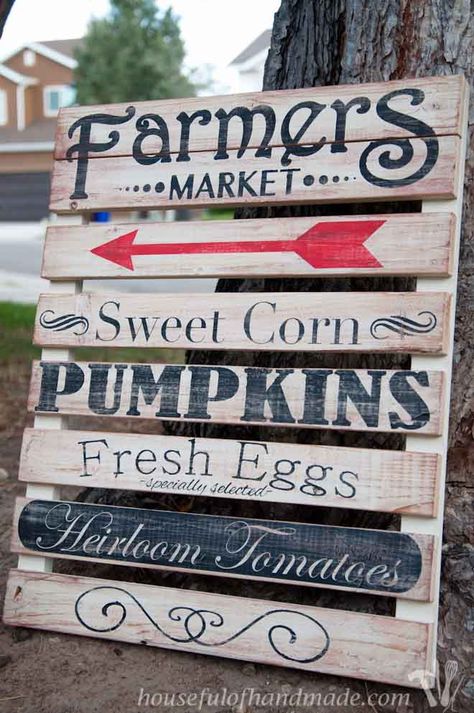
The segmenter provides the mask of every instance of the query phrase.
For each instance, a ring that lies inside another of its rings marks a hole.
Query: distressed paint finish
[[[386,512],[408,513],[432,516],[436,507],[438,474],[441,456],[435,453],[425,453],[352,448],[341,448],[302,444],[242,441],[223,439],[190,438],[140,434],[66,430],[58,433],[30,428],[24,431],[19,476],[20,480],[34,482],[210,497],[220,497],[265,502],[274,502]]]
[[[44,346],[75,346],[175,348],[195,349],[340,352],[446,353],[450,298],[447,293],[432,293],[420,296],[416,293],[332,293],[330,301],[322,293],[267,293],[192,295],[163,294],[151,295],[103,294],[85,293],[67,296],[40,295],[35,322],[34,343]]]
[[[370,82],[405,77],[464,74],[471,87],[471,116],[473,78],[472,45],[474,18],[470,1],[421,0],[415,3],[384,0],[374,3],[367,0],[311,0],[302,4],[296,0],[284,0],[275,18],[272,44],[266,65],[264,88],[274,90],[322,84]],[[446,660],[457,660],[460,672],[468,669],[472,661],[471,635],[465,626],[472,604],[468,591],[462,584],[462,574],[469,556],[466,544],[472,518],[469,485],[473,468],[466,456],[472,441],[474,378],[472,347],[474,343],[474,321],[468,315],[472,314],[473,234],[473,153],[472,126],[467,129],[469,150],[467,162],[462,233],[456,347],[456,366],[453,376],[449,438],[447,504],[444,531],[448,545],[444,548],[440,621],[440,645],[436,653],[436,637],[426,670],[435,672],[434,659],[442,672]],[[406,619],[424,615],[426,621],[438,621],[437,607],[408,607],[404,605],[397,608],[397,618]],[[456,244],[459,245],[462,208],[460,200],[456,203],[440,202],[432,207],[436,214],[449,209],[457,214]],[[356,526],[362,522],[379,527],[382,517],[355,515],[349,521]],[[434,532],[441,533],[444,485],[440,485],[441,494],[437,517],[431,526]],[[454,707],[469,709],[472,703],[462,686]],[[421,691],[411,700],[415,710],[423,710],[427,699]],[[332,290],[347,290],[346,280],[332,282]],[[418,523],[413,517],[403,521],[403,526],[408,530]],[[434,289],[427,279],[418,283],[418,289]],[[252,280],[240,285],[241,291],[253,291]],[[282,279],[277,288],[283,291],[293,288]],[[341,680],[334,689],[341,694],[347,685]],[[447,444],[447,436],[437,447],[446,454]],[[376,437],[371,440],[371,447],[381,447],[381,440]],[[373,290],[373,282],[367,280],[362,283],[364,289]],[[383,364],[383,357],[373,358],[371,366]],[[464,136],[468,119],[465,111],[462,123]],[[390,282],[384,282],[377,289],[389,289]],[[353,210],[364,211],[364,205],[355,204]],[[336,362],[339,367],[345,367],[345,357]],[[289,209],[288,213],[295,217],[301,211]],[[456,295],[456,284],[454,279],[449,286]],[[428,212],[430,205],[424,204],[421,210]],[[398,288],[409,289],[403,281]],[[308,366],[315,366],[308,355]],[[335,513],[327,513],[333,522]],[[281,365],[289,363],[282,357]],[[216,436],[226,434],[215,431]]]
[[[355,591],[427,601],[431,596],[433,537],[403,533],[314,525],[289,522],[223,517],[209,515],[42,500],[25,501],[18,498],[12,547],[15,552],[30,551],[48,556],[109,561],[119,564],[182,571],[190,571],[217,576],[240,577]]]
[[[454,217],[448,213],[436,215],[411,214],[360,216],[342,216],[337,218],[341,236],[345,234],[345,224],[368,220],[384,222],[365,242],[364,246],[375,259],[371,266],[331,267],[316,267],[299,255],[295,242],[315,226],[336,222],[334,218],[285,218],[218,221],[105,224],[82,226],[50,226],[47,231],[43,257],[42,276],[52,280],[71,278],[217,277],[277,276],[386,275],[416,274],[446,276],[451,270]],[[186,246],[194,246],[201,242],[209,246],[204,259],[201,253],[187,252]],[[268,251],[268,245],[277,241],[287,243],[286,251]],[[255,251],[245,252],[235,248],[237,243],[255,244]],[[144,254],[145,249],[157,244],[161,246],[163,255],[154,250]],[[337,242],[338,236],[334,234],[332,241]]]
[[[12,570],[8,579],[4,619],[6,624],[127,642],[282,666],[289,666],[305,671],[320,672],[415,687],[419,686],[419,681],[408,678],[414,670],[425,668],[432,627],[427,624],[374,615],[201,592],[57,574],[34,573]]]
[[[164,206],[176,204],[203,205],[228,201],[228,205],[260,205],[301,202],[328,203],[340,200],[382,200],[424,198],[423,211],[429,210],[429,199],[437,199],[431,204],[434,211],[441,207],[444,213],[450,210],[456,214],[456,228],[458,232],[461,204],[460,196],[462,153],[459,135],[463,135],[461,101],[455,111],[461,128],[459,132],[437,135],[427,123],[420,124],[418,110],[425,100],[424,91],[394,92],[377,101],[376,118],[408,131],[408,136],[375,138],[367,121],[368,138],[353,142],[347,138],[345,116],[337,111],[334,142],[306,144],[309,132],[322,110],[313,103],[309,108],[312,118],[297,135],[290,136],[289,124],[282,130],[291,110],[281,122],[281,146],[270,145],[274,135],[269,131],[268,111],[255,111],[267,120],[265,136],[252,147],[254,113],[240,114],[242,134],[231,150],[233,132],[222,134],[220,124],[217,148],[193,153],[188,143],[180,144],[178,154],[168,147],[167,129],[158,115],[135,116],[136,107],[126,109],[126,122],[119,117],[108,117],[114,125],[121,125],[115,134],[109,131],[110,148],[119,143],[122,124],[133,124],[137,132],[131,154],[120,154],[110,158],[104,153],[105,165],[97,160],[104,149],[88,144],[88,118],[83,117],[74,137],[80,144],[66,149],[74,175],[73,191],[67,199],[64,195],[70,175],[65,173],[65,160],[58,161],[56,173],[64,170],[65,184],[55,188],[53,203],[59,211],[81,211],[89,207],[128,206],[128,196],[121,203],[116,192],[138,194],[133,206],[154,207],[158,196]],[[359,370],[313,369],[321,364],[316,354],[310,369],[301,370],[225,367],[188,366],[179,367],[165,365],[159,373],[148,365],[61,364],[55,365],[44,361],[38,407],[39,413],[85,413],[101,415],[130,415],[139,417],[254,424],[315,426],[319,428],[377,430],[404,433],[441,435],[437,440],[420,438],[420,450],[435,453],[447,449],[447,403],[443,383],[450,379],[452,343],[448,344],[449,357],[423,355],[413,359],[411,372],[387,372],[383,369]],[[430,622],[424,649],[424,663],[418,670],[405,671],[410,681],[418,673],[433,667],[433,640],[435,636],[437,580],[439,569],[439,552],[434,553],[431,543],[427,557],[436,563],[426,578],[424,600],[415,602],[410,599],[426,572],[425,564],[407,598],[406,591],[390,593],[398,597],[396,618],[403,625],[406,619]],[[442,522],[441,513],[443,493],[438,491],[434,498],[434,521],[413,517],[403,517],[397,538],[427,541],[427,532],[440,536]],[[84,622],[98,593],[95,588],[77,597],[75,604],[76,618],[90,631],[104,633],[104,629]],[[141,523],[124,515],[121,521],[137,528],[125,534],[126,547],[145,556],[149,549],[148,540],[130,543],[142,530]],[[203,610],[185,608],[177,617],[180,622],[184,611],[186,633],[196,642],[195,625],[207,625]],[[25,509],[26,535],[32,522],[38,524],[37,510],[43,508],[42,517],[50,507],[77,507],[77,504],[53,504],[48,500],[42,504],[32,503]],[[398,123],[392,102],[402,94],[410,96],[413,115]],[[43,529],[33,543],[40,549],[47,536],[62,536],[64,528],[49,512],[54,521],[51,529],[43,516]],[[107,617],[112,605],[119,608],[119,616],[128,612],[117,598],[119,593],[137,601],[128,591],[112,586],[116,598],[107,600],[100,609],[102,617]],[[67,320],[88,319],[81,315],[61,313],[48,320],[46,328],[68,329]],[[323,639],[317,653],[312,655],[311,662],[326,657],[331,641],[326,628],[316,621]],[[125,186],[120,182],[125,174],[124,161],[129,158],[136,163],[127,175],[138,182]],[[96,537],[88,537],[85,553],[103,555]],[[252,559],[252,569],[269,566],[270,553],[258,552],[257,566]],[[293,644],[296,632],[288,626],[271,627],[268,638],[273,649],[275,628],[291,634]],[[40,568],[47,567],[45,556],[22,555],[22,562],[28,561],[36,570],[35,560],[40,560]],[[135,253],[138,258],[153,255],[157,245],[150,242]],[[419,282],[418,291],[432,294],[435,281]],[[316,269],[322,265],[297,250],[295,254]],[[98,506],[79,506],[92,522]],[[154,170],[161,172],[155,182],[140,182],[139,176],[152,176]],[[139,601],[139,611],[147,617],[147,622],[162,632]],[[446,290],[455,295],[455,277],[445,281]],[[104,245],[92,247],[94,256],[104,259]],[[294,524],[263,521],[270,528],[294,526]],[[232,640],[254,626],[257,621],[253,620],[243,629],[238,629]],[[132,271],[135,254],[119,267]],[[335,281],[326,281],[322,287],[333,294]],[[43,356],[69,359],[58,350]],[[238,520],[238,528],[253,528],[247,520]],[[381,550],[387,554],[389,547],[369,547],[372,554]],[[348,162],[356,168],[350,173],[340,171]],[[415,450],[415,438],[406,440],[409,448]],[[281,253],[294,253],[292,245],[286,246]],[[450,273],[456,271],[455,259],[451,257]],[[17,587],[13,596],[21,599],[22,589]],[[38,384],[38,374],[33,378],[33,395]],[[342,562],[341,569],[331,575],[337,579],[346,563]],[[70,511],[63,513],[63,524],[68,522]],[[306,189],[314,195],[313,199],[303,197]],[[218,415],[226,409],[230,411],[230,418]],[[214,169],[207,170],[204,163],[207,158]],[[414,552],[405,546],[405,554],[410,558]],[[360,185],[358,191],[352,188],[351,179]],[[294,534],[286,531],[277,535],[284,538]],[[440,483],[444,486],[444,471],[441,467]],[[366,113],[362,102],[357,113]],[[82,410],[76,411],[76,395]],[[186,522],[195,521],[196,516],[186,517]],[[169,616],[177,615],[174,609],[168,611]],[[316,170],[324,165],[325,174]],[[104,179],[106,165],[111,168]],[[118,628],[115,623],[105,631]],[[330,538],[333,547],[338,538]],[[225,542],[226,557],[230,550]],[[364,538],[371,530],[363,530]],[[399,586],[398,576],[392,580]],[[214,247],[223,246],[216,240]],[[240,293],[246,288],[239,284]],[[367,262],[361,269],[370,268]],[[249,573],[241,574],[249,580]],[[213,561],[220,563],[216,554]]]
[[[274,148],[271,157],[261,158],[251,155],[239,158],[236,151],[230,151],[225,161],[215,161],[213,154],[204,151],[193,154],[191,162],[139,163],[127,156],[91,158],[82,169],[76,161],[55,161],[52,178],[50,210],[59,213],[116,209],[186,208],[216,206],[312,204],[355,201],[444,199],[455,198],[455,181],[458,169],[459,138],[455,136],[442,136],[436,139],[413,138],[409,145],[396,146],[389,140],[386,147],[379,146],[377,142],[349,142],[345,153],[331,153],[331,145],[323,144],[316,157],[300,156],[289,167],[283,165],[286,149]],[[392,148],[389,169],[383,155]],[[432,148],[436,140],[436,151],[427,148],[427,141]]]
[[[98,363],[90,362],[43,362],[34,362],[28,402],[28,409],[39,413],[53,413],[118,417],[133,416],[139,418],[230,423],[261,424],[296,427],[348,429],[405,433],[438,434],[443,426],[439,406],[444,396],[443,373],[435,371],[343,370],[321,369],[282,369],[236,367]]]
[[[227,149],[240,149],[247,133],[248,149],[259,147],[265,132],[265,118],[258,108],[265,107],[275,116],[274,129],[268,140],[268,146],[281,146],[290,126],[284,127],[293,114],[292,130],[286,141],[289,145],[316,144],[324,137],[329,142],[374,139],[413,138],[413,127],[425,136],[422,127],[410,125],[410,115],[427,126],[435,135],[461,134],[460,106],[465,88],[461,78],[436,77],[429,79],[404,79],[400,81],[369,84],[361,87],[348,86],[318,87],[297,90],[142,102],[131,106],[125,103],[83,107],[76,105],[59,111],[55,159],[65,159],[80,135],[81,123],[90,125],[90,140],[92,144],[109,143],[105,156],[127,156],[132,154],[134,142],[139,132],[136,125],[139,120],[140,131],[154,130],[140,148],[146,156],[151,156],[161,149],[161,136],[169,136],[170,154],[184,153],[187,142],[189,155],[198,151],[217,151],[219,147],[219,130],[222,122],[228,125],[223,128],[227,135]],[[382,119],[376,110],[381,107],[380,99],[392,95],[387,103],[391,109],[403,113],[407,119],[406,124]],[[108,134],[112,128],[119,134],[115,143]],[[99,115],[110,115],[111,123],[104,119],[87,119]],[[186,115],[195,117],[187,132],[187,120]],[[227,121],[225,115],[236,109],[238,113]],[[147,116],[150,126],[146,127],[140,118]],[[299,138],[295,129],[300,129],[303,124],[304,130]],[[413,96],[413,92],[422,92],[423,96]]]

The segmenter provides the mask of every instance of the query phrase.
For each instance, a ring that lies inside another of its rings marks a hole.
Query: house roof
[[[7,62],[13,57],[27,48],[51,60],[69,68],[74,69],[77,65],[74,55],[74,50],[82,43],[82,38],[74,38],[63,40],[51,40],[39,42],[34,42],[28,43],[18,48],[2,59],[3,63]]]
[[[76,60],[71,56],[50,46],[45,42],[34,42],[26,45],[24,47],[30,49],[47,58],[71,69],[74,69],[77,65]]]
[[[34,122],[22,130],[18,130],[15,128],[0,128],[0,151],[16,151],[19,144],[29,144],[33,145],[47,143],[50,150],[53,148],[57,121],[55,117]]]
[[[38,44],[44,46],[52,50],[60,53],[67,56],[67,57],[74,58],[75,50],[83,43],[83,38],[72,38],[70,39],[45,41],[41,41],[35,44]]]
[[[243,63],[270,47],[270,45],[272,30],[268,29],[263,32],[244,49],[230,64],[233,65]]]
[[[31,77],[26,76],[19,73],[1,64],[0,65],[0,75],[10,81],[18,85],[27,85],[36,84],[37,80]]]

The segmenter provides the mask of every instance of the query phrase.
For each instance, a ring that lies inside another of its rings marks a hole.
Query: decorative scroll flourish
[[[360,155],[359,166],[363,178],[372,184],[380,187],[393,188],[411,185],[426,176],[435,165],[439,155],[439,144],[432,127],[416,117],[400,113],[390,106],[391,100],[396,99],[402,96],[410,97],[410,105],[415,106],[422,104],[425,98],[425,94],[422,90],[414,88],[404,88],[387,94],[379,100],[376,111],[379,117],[386,121],[406,130],[425,143],[426,151],[426,156],[421,166],[409,175],[401,178],[376,176],[368,166],[369,160],[373,155],[381,149],[385,149],[378,155],[378,164],[380,168],[388,171],[407,168],[415,155],[411,138],[392,139],[372,141]],[[399,157],[393,157],[393,150],[389,147],[395,147]]]
[[[89,328],[89,321],[86,317],[73,314],[67,314],[54,317],[54,310],[46,310],[40,314],[39,322],[42,327],[54,331],[64,331],[78,327],[82,327],[82,331],[74,331],[73,333],[78,336],[85,334]],[[53,315],[50,319],[47,315]]]
[[[426,321],[416,321],[401,315],[392,315],[389,317],[382,317],[373,321],[370,328],[370,335],[376,339],[385,339],[389,336],[383,333],[384,330],[395,332],[404,336],[410,336],[416,334],[426,334],[432,331],[437,326],[437,318],[431,311],[423,311],[418,313],[418,317],[422,317],[426,315]]]
[[[257,617],[233,634],[219,641],[204,641],[203,639],[210,629],[224,626],[224,617],[219,613],[214,611],[183,606],[175,606],[168,611],[168,618],[173,622],[182,623],[183,635],[175,636],[167,633],[151,616],[139,600],[132,594],[123,588],[105,585],[92,588],[82,593],[75,602],[75,613],[80,623],[88,630],[99,633],[106,633],[118,630],[126,621],[128,613],[127,606],[136,605],[153,627],[169,640],[178,643],[195,643],[205,647],[221,647],[233,641],[264,620],[268,627],[267,634],[268,641],[272,649],[277,655],[286,660],[299,663],[311,663],[323,657],[328,651],[330,644],[329,634],[320,622],[307,614],[289,609],[271,609]],[[296,643],[306,632],[309,622],[319,632],[319,636],[312,634],[311,645],[317,647],[317,651],[311,656],[299,657],[282,649]],[[105,595],[105,601],[100,610],[104,620],[103,626],[91,622],[94,616],[94,609],[100,606],[100,597]],[[282,636],[288,637],[287,641],[282,641]],[[296,627],[300,627],[300,634],[296,631]],[[88,624],[84,617],[90,619]]]
[[[431,171],[437,160],[439,149],[437,139],[423,139],[426,146],[427,155],[422,165],[409,176],[402,178],[376,176],[368,167],[368,162],[371,155],[379,149],[385,148],[389,145],[394,147],[400,152],[398,157],[393,157],[390,149],[380,152],[378,159],[378,164],[382,169],[389,170],[402,169],[410,164],[414,156],[413,144],[407,139],[391,139],[371,142],[360,155],[359,166],[362,176],[371,184],[384,188],[393,188],[411,185],[424,177]]]

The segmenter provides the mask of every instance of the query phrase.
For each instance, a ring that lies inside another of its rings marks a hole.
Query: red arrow
[[[364,245],[365,241],[380,227],[387,221],[384,220],[355,220],[351,221],[334,221],[317,223],[296,239],[286,240],[192,243],[160,243],[134,244],[138,229],[122,235],[91,250],[93,254],[133,271],[134,267],[132,257],[138,255],[212,254],[225,253],[247,253],[294,252],[316,269],[333,268],[349,268],[380,267],[381,263],[375,257]]]

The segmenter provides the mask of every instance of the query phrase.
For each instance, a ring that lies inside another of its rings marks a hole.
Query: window
[[[0,126],[6,125],[8,120],[8,112],[7,95],[5,91],[0,89]]]
[[[59,109],[63,107],[69,106],[74,103],[75,97],[75,91],[74,87],[67,85],[57,85],[55,86],[48,86],[44,88],[44,115],[47,117],[52,117],[57,115]]]
[[[30,67],[34,66],[36,62],[36,56],[35,52],[29,49],[25,49],[23,53],[23,62],[25,66]]]

